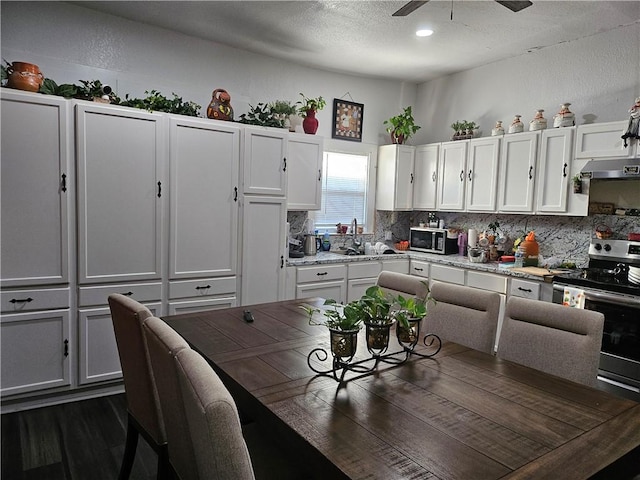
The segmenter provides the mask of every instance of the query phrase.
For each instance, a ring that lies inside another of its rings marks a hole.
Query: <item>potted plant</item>
[[[283,100],[277,100],[269,104],[269,106],[273,114],[282,124],[282,128],[286,128],[290,129],[290,116],[296,114],[297,111],[295,106],[289,101]]]
[[[415,345],[419,337],[420,327],[420,322],[427,312],[427,301],[431,299],[429,295],[423,300],[410,297],[406,298],[401,295],[397,295],[396,301],[400,309],[395,314],[397,321],[396,332],[398,340],[401,344],[405,344]]]
[[[577,194],[582,193],[582,179],[580,175],[578,175],[580,174],[576,175],[572,178],[573,186],[573,192]]]
[[[374,355],[380,355],[384,353],[388,347],[390,327],[394,324],[396,311],[393,308],[396,302],[394,296],[386,296],[383,291],[379,286],[375,285],[368,288],[363,296],[356,302],[366,328],[367,347],[370,353]]]
[[[283,127],[283,123],[274,113],[270,105],[259,103],[255,106],[249,105],[250,111],[240,115],[239,123],[269,127],[276,127],[281,128]]]
[[[393,144],[402,144],[418,131],[422,127],[416,125],[412,114],[412,106],[404,107],[403,113],[399,115],[394,116],[383,122],[384,125],[388,125],[386,130],[391,136],[391,140]]]
[[[304,118],[303,123],[303,128],[306,134],[315,134],[318,127],[318,121],[315,117],[316,112],[321,110],[325,107],[326,103],[322,96],[315,98],[308,98],[301,92],[302,100],[296,102],[298,114]]]

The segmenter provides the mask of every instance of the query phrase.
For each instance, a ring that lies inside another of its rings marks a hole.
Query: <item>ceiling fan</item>
[[[411,0],[391,15],[394,16],[407,16],[418,8],[427,3],[430,0]],[[498,3],[504,6],[514,12],[517,12],[532,5],[532,1],[512,1],[508,0],[504,1],[498,0],[494,0]]]

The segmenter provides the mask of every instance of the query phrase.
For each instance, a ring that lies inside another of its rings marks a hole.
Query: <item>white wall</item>
[[[475,121],[480,127],[483,136],[489,136],[496,120],[502,120],[506,129],[517,113],[521,115],[526,128],[538,109],[544,109],[549,126],[561,103],[570,102],[578,124],[628,119],[628,110],[636,97],[640,95],[640,21],[632,25],[585,38],[557,45],[431,81],[418,86],[418,95],[415,109],[417,123],[423,126],[414,139],[415,144],[436,142],[449,140],[453,132],[449,125],[457,120]]]
[[[46,76],[60,83],[77,83],[81,80],[99,80],[112,86],[119,96],[144,97],[144,91],[155,89],[170,98],[173,91],[182,98],[202,105],[201,115],[205,117],[212,90],[225,87],[231,96],[236,119],[252,105],[281,99],[298,101],[300,91],[309,97],[324,96],[328,106],[317,115],[320,125],[318,134],[331,139],[331,120],[334,98],[343,98],[364,104],[363,143],[375,145],[390,143],[382,122],[391,116],[401,112],[401,107],[414,104],[418,85],[345,75],[308,68],[268,57],[257,55],[163,29],[122,19],[77,6],[58,2],[1,2],[1,56],[8,61],[23,61],[37,64]],[[336,139],[336,145],[355,143]]]

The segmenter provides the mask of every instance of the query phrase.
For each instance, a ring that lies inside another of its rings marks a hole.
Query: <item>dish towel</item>
[[[575,308],[584,308],[585,300],[584,290],[576,288],[566,287],[564,289],[563,301],[563,305]]]

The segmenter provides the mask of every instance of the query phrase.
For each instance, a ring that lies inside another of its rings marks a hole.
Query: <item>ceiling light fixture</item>
[[[416,35],[420,37],[426,37],[430,36],[434,33],[433,30],[427,29],[420,29],[416,31]]]

